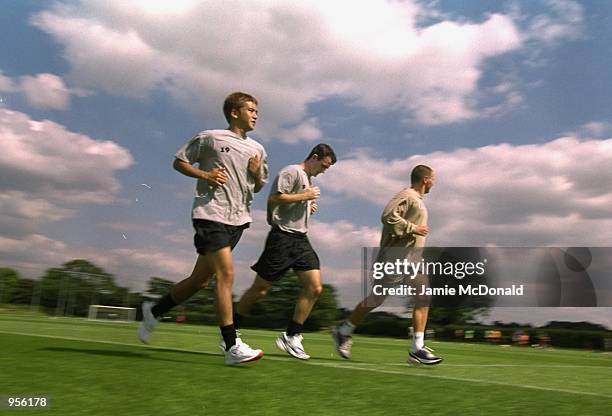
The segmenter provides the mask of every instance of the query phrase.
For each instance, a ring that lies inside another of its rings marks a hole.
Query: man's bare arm
[[[317,186],[307,188],[304,192],[295,194],[291,194],[279,193],[274,194],[269,197],[269,201],[278,204],[287,204],[309,200],[313,200],[319,198],[320,194],[320,190]]]
[[[224,167],[215,168],[210,171],[205,171],[200,169],[193,166],[189,163],[177,158],[174,160],[173,167],[174,169],[186,176],[198,179],[205,180],[213,185],[223,185],[227,180],[227,175]]]

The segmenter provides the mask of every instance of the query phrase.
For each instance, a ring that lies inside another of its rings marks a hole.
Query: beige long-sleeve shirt
[[[411,188],[406,188],[395,195],[386,206],[381,217],[383,227],[380,244],[381,247],[424,247],[425,243],[426,237],[413,234],[413,230],[418,226],[427,224],[428,216],[428,212],[422,197],[418,192]]]

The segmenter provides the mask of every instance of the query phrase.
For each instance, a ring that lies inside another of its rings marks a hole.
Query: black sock
[[[225,343],[226,347],[225,350],[227,351],[233,346],[236,344],[236,331],[234,325],[235,324],[231,324],[226,326],[220,327],[221,334]]]
[[[238,313],[235,313],[233,320],[234,325],[235,327],[239,327],[240,326],[242,321],[244,318],[244,316]]]
[[[294,322],[296,321],[291,320],[288,325],[286,332],[287,337],[288,336],[292,336],[296,335],[300,333],[303,326],[304,325]]]
[[[151,311],[154,317],[159,317],[167,312],[177,305],[177,304],[173,299],[169,293],[163,297],[152,307]]]

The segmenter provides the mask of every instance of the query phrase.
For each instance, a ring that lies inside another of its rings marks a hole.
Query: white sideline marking
[[[541,368],[584,368],[605,369],[612,370],[612,366],[601,366],[579,365],[556,365],[522,364],[449,364],[445,363],[443,367],[508,367]],[[386,363],[383,365],[394,366],[405,366],[405,364],[397,363]]]
[[[461,381],[482,384],[486,384],[528,389],[553,392],[592,396],[608,398],[612,398],[612,396],[598,393],[580,391],[565,389],[550,388],[546,387],[532,385],[507,383],[494,381],[451,376],[435,375],[420,373],[410,373],[391,370],[385,370],[378,368],[373,368],[341,365],[329,363],[307,362],[307,364],[321,366],[355,370],[369,371],[388,374],[414,376],[456,381]],[[409,364],[402,364],[407,368]]]
[[[421,373],[411,373],[393,370],[388,370],[377,368],[362,367],[355,365],[351,365],[311,361],[300,361],[306,365],[371,372],[396,375],[423,377],[454,381],[460,381],[481,384],[485,384],[518,388],[552,392],[600,397],[612,399],[612,396],[598,393],[580,391],[574,390],[553,388],[530,385],[525,385],[460,377],[437,375]],[[0,333],[7,334],[76,341],[114,345],[139,347],[145,349],[154,349],[171,351],[222,355],[218,352],[213,352],[201,350],[195,350],[167,347],[144,346],[143,344],[131,343],[126,343],[111,341],[93,340],[78,338],[27,333],[6,331],[0,330]],[[297,362],[297,360],[289,357],[285,358],[281,357],[264,356],[266,360],[292,362]],[[404,365],[408,368],[408,363]]]

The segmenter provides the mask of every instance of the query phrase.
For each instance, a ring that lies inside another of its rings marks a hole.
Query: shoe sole
[[[302,360],[306,360],[310,359],[310,355],[300,356],[295,354],[290,348],[286,347],[284,342],[282,340],[278,339],[277,338],[276,343],[277,346],[280,350],[284,351],[293,357]]]
[[[230,362],[232,363],[225,362],[226,365],[235,365],[240,364],[257,361],[258,360],[262,358],[264,354],[263,351],[260,351],[260,353],[250,358],[240,361]]]
[[[336,349],[336,353],[342,358],[348,360],[352,357],[349,355],[345,355],[340,352]]]
[[[418,358],[414,357],[410,354],[409,357],[408,362],[414,365],[436,365],[442,362],[443,361],[442,357],[437,360],[425,360]]]

